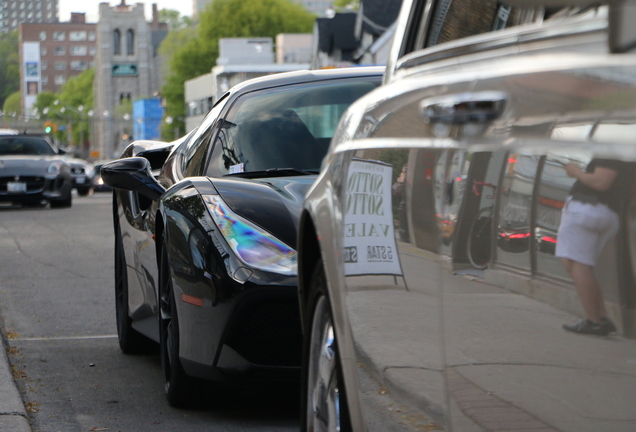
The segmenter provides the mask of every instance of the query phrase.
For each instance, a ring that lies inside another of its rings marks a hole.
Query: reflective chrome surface
[[[344,115],[321,174],[306,198],[301,224],[299,254],[301,309],[307,315],[307,287],[316,262],[325,268],[336,340],[339,348],[352,431],[419,430],[476,431],[523,430],[560,431],[636,431],[636,292],[635,169],[636,165],[636,55],[609,55],[599,42],[602,32],[595,33],[596,43],[584,46],[590,35],[567,30],[567,22],[543,28],[543,42],[518,43],[512,52],[471,55],[454,42],[456,58],[400,70],[389,83],[361,99]],[[593,158],[618,161],[618,233],[601,249],[593,273],[603,294],[603,306],[619,331],[607,336],[576,334],[563,329],[586,315],[572,278],[556,254],[562,215],[575,180],[563,166],[574,163],[584,169]],[[506,96],[502,112],[487,118],[454,115],[463,101],[494,92]],[[423,108],[438,104],[449,116],[429,116]]]

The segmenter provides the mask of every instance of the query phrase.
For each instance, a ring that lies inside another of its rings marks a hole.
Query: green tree
[[[193,25],[191,18],[187,16],[181,16],[178,10],[168,9],[160,9],[159,12],[159,21],[167,23],[170,31],[180,30],[184,29]]]
[[[13,114],[14,112],[16,116],[21,114],[21,96],[19,91],[16,91],[8,96],[4,101],[3,108],[3,112]]]
[[[18,43],[18,31],[9,33],[0,33],[0,106],[3,106],[6,98],[13,93],[19,90],[19,81],[20,73]]]
[[[70,125],[71,129],[70,140],[82,146],[90,137],[90,118],[88,114],[93,108],[93,91],[94,69],[89,69],[76,76],[70,78],[63,86],[58,93],[46,92],[39,93],[34,106],[42,117],[53,121],[59,125]],[[67,131],[58,130],[53,135],[62,142],[67,142],[69,135]]]
[[[210,72],[219,55],[218,41],[222,38],[233,37],[274,37],[280,33],[307,33],[312,31],[315,16],[307,11],[304,7],[289,0],[213,0],[200,15],[196,34],[179,47],[168,60],[170,71],[162,91],[166,104],[166,115],[176,120],[170,125],[164,125],[164,137],[173,137],[175,128],[179,128],[181,134],[184,130],[183,116],[185,112],[184,89],[185,81]]]
[[[349,9],[358,10],[360,5],[360,0],[334,0],[333,5],[336,10]]]

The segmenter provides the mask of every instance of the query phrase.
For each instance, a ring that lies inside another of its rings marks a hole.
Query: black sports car
[[[126,353],[142,350],[148,338],[159,343],[167,398],[172,405],[186,404],[196,377],[219,382],[237,379],[296,379],[300,374],[301,336],[297,296],[296,229],[303,198],[316,177],[341,115],[351,103],[381,83],[383,67],[285,73],[247,81],[231,89],[220,99],[195,131],[173,143],[138,141],[131,144],[120,159],[102,166],[103,181],[115,188],[113,205],[115,237],[117,323],[120,347]]]
[[[10,202],[14,204],[40,205],[49,202],[52,207],[71,207],[73,181],[70,166],[64,158],[64,151],[56,149],[46,138],[21,134],[0,135],[0,202]]]

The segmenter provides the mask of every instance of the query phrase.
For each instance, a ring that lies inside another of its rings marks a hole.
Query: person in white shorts
[[[601,289],[595,277],[593,269],[602,250],[617,233],[619,228],[619,214],[621,199],[621,187],[624,178],[622,162],[608,159],[592,159],[584,171],[578,165],[571,163],[564,166],[567,175],[577,179],[571,190],[562,213],[561,223],[557,235],[556,256],[561,258],[562,263],[572,278],[586,317],[576,323],[563,325],[564,330],[582,334],[605,335],[616,332],[616,327],[608,316]]]

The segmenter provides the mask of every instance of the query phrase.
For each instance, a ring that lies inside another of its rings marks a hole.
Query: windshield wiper
[[[319,170],[304,170],[293,168],[271,168],[266,170],[242,172],[226,174],[222,177],[258,178],[269,177],[283,177],[288,176],[311,175],[319,174]]]

